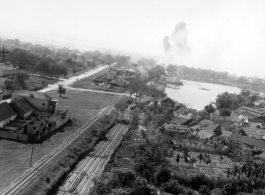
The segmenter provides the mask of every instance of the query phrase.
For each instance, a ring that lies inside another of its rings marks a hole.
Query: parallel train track
[[[108,141],[103,141],[98,144],[95,149],[78,167],[70,176],[60,190],[58,195],[64,195],[73,193],[74,194],[83,194],[88,192],[93,185],[93,179],[95,175],[99,175],[102,171],[107,163],[110,157],[112,152],[113,152],[120,142],[122,135],[124,135],[129,128],[125,125],[117,125],[109,132]]]
[[[84,132],[95,122],[104,114],[108,112],[113,109],[113,107],[119,100],[123,98],[123,96],[120,96],[120,97],[106,107],[103,111],[99,113],[88,121],[87,123],[80,128],[71,136],[70,136],[61,144],[49,154],[44,157],[39,162],[35,164],[33,168],[30,169],[21,176],[11,183],[7,188],[3,189],[0,193],[2,195],[12,195],[19,194],[19,191],[26,187],[30,181],[49,165],[50,161],[51,162],[63,151],[75,140]]]

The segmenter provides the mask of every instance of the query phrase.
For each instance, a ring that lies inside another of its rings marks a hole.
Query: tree
[[[37,69],[40,73],[40,75],[49,74],[50,72],[50,68],[51,70],[49,62],[46,58],[45,60],[43,60],[39,61],[38,66],[37,64]]]
[[[157,65],[158,66],[154,67],[150,70],[149,71],[148,73],[151,79],[157,80],[161,78],[160,77],[161,75],[165,75],[165,68],[161,66]]]
[[[224,109],[220,109],[219,111],[220,115],[226,116],[230,116],[231,115],[231,111],[228,109],[222,108]]]
[[[62,84],[60,85],[59,83],[58,88],[58,92],[60,95],[61,98],[62,96],[61,95],[66,93],[66,89]]]
[[[216,101],[216,105],[218,109],[224,108],[229,109],[235,109],[239,107],[238,102],[238,100],[236,94],[228,93],[229,92],[225,92],[221,94],[218,94]]]
[[[214,106],[212,104],[208,104],[210,105],[207,105],[204,107],[205,111],[206,111],[210,114],[214,112],[216,110]]]
[[[202,195],[210,195],[210,193],[211,195],[210,190],[208,186],[202,185],[199,190],[199,193]]]
[[[8,90],[13,90],[14,88],[14,84],[12,80],[5,80],[5,89]]]
[[[133,113],[133,117],[131,125],[133,129],[137,129],[139,124],[139,112],[136,108]]]
[[[116,121],[118,117],[118,113],[119,111],[123,113],[124,110],[127,106],[127,104],[124,100],[123,98],[122,100],[118,101],[114,106],[116,110]]]
[[[247,89],[243,88],[242,90],[241,88],[240,95],[242,95],[244,97],[249,97],[251,93],[252,92]]]
[[[140,91],[145,85],[142,80],[138,79],[133,79],[130,83],[128,87],[130,90],[130,98],[132,94],[135,93],[136,93],[136,98],[138,93],[139,94]]]
[[[14,83],[15,85],[22,88],[23,89],[25,89],[27,87],[26,82],[29,78],[29,74],[25,73],[19,73],[21,74],[17,74],[15,78]]]
[[[168,193],[175,194],[182,194],[183,192],[183,190],[179,184],[177,180],[171,180],[163,184],[163,190]]]
[[[175,73],[177,69],[177,66],[171,64],[167,66],[166,71],[169,73]]]

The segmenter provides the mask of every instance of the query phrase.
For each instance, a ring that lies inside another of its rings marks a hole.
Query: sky
[[[9,0],[1,2],[0,21],[0,37],[10,37],[24,39],[41,40],[63,42],[78,47],[98,47],[142,54],[146,56],[155,56],[163,62],[205,69],[210,69],[218,71],[225,71],[239,75],[264,77],[265,53],[265,0],[163,0],[58,0]]]

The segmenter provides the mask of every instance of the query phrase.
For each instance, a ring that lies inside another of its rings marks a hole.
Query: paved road
[[[129,94],[127,93],[121,93],[113,92],[109,92],[98,90],[88,89],[76,88],[66,87],[67,89],[79,91],[85,91],[97,93],[109,94],[118,95],[122,95],[129,96]]]
[[[90,76],[102,70],[108,66],[106,64],[105,66],[101,66],[97,68],[84,73],[82,73],[79,75],[68,78],[70,79],[65,79],[62,81],[57,82],[43,89],[38,91],[39,92],[46,92],[50,91],[55,90],[58,88],[58,84],[63,84],[65,86],[69,86],[67,85],[71,84],[77,80],[82,79],[86,77]],[[8,103],[12,100],[10,99],[6,99],[8,100],[4,100],[3,102],[8,102]]]

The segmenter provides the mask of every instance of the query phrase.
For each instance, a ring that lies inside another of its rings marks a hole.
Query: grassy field
[[[73,83],[70,87],[77,88],[89,89],[105,91],[110,92],[116,92],[120,93],[121,92],[125,92],[126,90],[127,89],[118,87],[114,88],[108,88],[105,84],[101,86],[97,85],[95,85],[94,81],[93,83],[93,79],[103,74],[108,72],[110,68],[106,68],[101,71],[97,73],[83,79],[77,81]]]
[[[0,140],[0,191],[29,168],[30,166],[30,160],[32,148],[34,146],[33,154],[33,158],[32,160],[33,164],[39,160],[45,155],[51,152],[55,148],[63,142],[66,138],[72,134],[74,129],[73,124],[70,122],[65,125],[59,129],[48,139],[39,144],[27,144],[6,140]],[[103,94],[95,94],[87,92],[71,91],[69,89],[61,99],[56,91],[52,91],[47,94],[53,98],[58,100],[57,109],[64,109],[68,108],[71,113],[71,118],[75,118],[77,121],[77,128],[81,126],[88,121],[92,117],[96,115],[99,111],[108,105],[111,101],[111,96]],[[112,101],[113,101],[119,96],[112,96]]]

